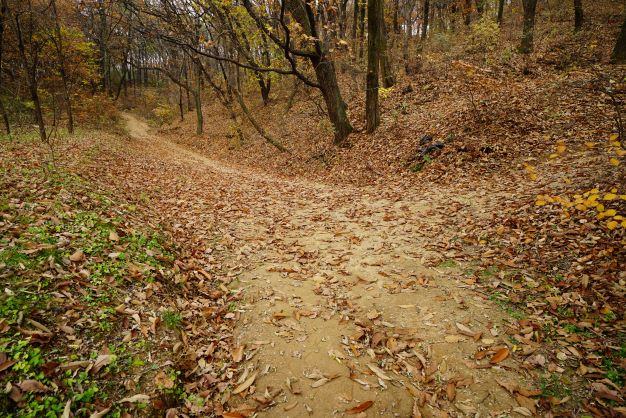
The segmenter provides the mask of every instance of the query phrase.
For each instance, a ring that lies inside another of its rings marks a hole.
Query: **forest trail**
[[[128,114],[124,116],[132,140],[129,147],[141,158],[150,158],[142,173],[159,192],[150,198],[160,213],[194,234],[207,237],[209,228],[218,227],[223,235],[220,243],[210,243],[217,252],[225,245],[236,249],[222,280],[231,291],[243,290],[245,302],[231,306],[236,341],[243,349],[243,381],[255,374],[256,395],[284,389],[274,400],[277,404],[260,412],[259,416],[330,417],[372,400],[367,416],[412,416],[416,397],[423,416],[439,416],[439,412],[427,404],[431,396],[450,399],[459,413],[487,415],[498,412],[509,413],[519,405],[498,382],[519,382],[523,387],[526,378],[510,356],[504,360],[508,325],[518,322],[482,294],[473,291],[461,265],[448,254],[449,248],[436,248],[433,244],[465,227],[464,218],[489,213],[479,207],[459,204],[463,200],[480,206],[483,201],[477,196],[459,196],[452,206],[445,190],[417,197],[388,189],[339,187],[281,179],[231,168],[170,142],[149,130],[145,123]],[[159,170],[174,164],[176,182],[165,182]],[[255,395],[228,402],[245,408]],[[208,266],[212,250],[204,253]]]

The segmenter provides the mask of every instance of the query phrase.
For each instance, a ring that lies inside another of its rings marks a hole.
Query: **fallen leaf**
[[[351,415],[358,414],[368,409],[372,406],[374,402],[370,400],[369,400],[362,403],[357,406],[352,408],[345,411],[346,414]]]
[[[38,393],[50,391],[51,389],[37,380],[28,379],[21,382],[16,385],[24,392],[33,392]]]
[[[61,416],[61,418],[70,418],[71,410],[71,400],[68,400],[65,405],[64,410]]]
[[[234,389],[232,393],[235,394],[241,393],[253,384],[257,376],[257,373],[255,373],[251,376],[241,384]]]
[[[293,403],[288,404],[283,407],[284,411],[288,411],[296,407],[298,403],[297,399],[296,401],[292,402]]]
[[[93,375],[97,373],[105,366],[111,363],[116,360],[117,355],[107,354],[102,354],[97,357],[90,371]]]
[[[83,252],[82,249],[78,249],[71,255],[70,255],[69,259],[74,262],[78,262],[83,260],[85,257]]]
[[[174,387],[174,382],[164,371],[160,371],[156,374],[155,378],[155,382],[156,386],[161,388],[170,389]]]
[[[90,415],[90,418],[102,418],[106,416],[110,410],[112,408],[106,408],[98,412],[96,412]]]
[[[497,351],[491,359],[490,362],[492,364],[496,364],[501,362],[506,359],[509,355],[509,350],[507,347],[503,347]]]
[[[368,368],[373,372],[380,378],[384,380],[388,380],[388,381],[392,380],[390,377],[385,374],[383,370],[376,366],[371,364],[367,364]]]
[[[150,400],[150,396],[143,394],[137,394],[130,397],[127,397],[122,399],[117,402],[119,403],[129,403],[146,402]]]
[[[232,356],[233,362],[238,363],[243,359],[244,347],[244,345],[240,345],[242,346],[238,346],[234,351],[233,349]]]

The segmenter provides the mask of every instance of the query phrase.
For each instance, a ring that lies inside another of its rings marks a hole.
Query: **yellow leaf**
[[[604,205],[603,204],[599,204],[596,206],[596,210],[599,212],[603,212],[605,209]]]
[[[537,174],[535,173],[530,173],[530,176],[529,176],[532,181],[536,181],[538,178]]]
[[[579,204],[575,206],[575,208],[581,211],[583,211],[587,210],[587,207],[586,206],[582,204]]]
[[[614,209],[610,209],[604,212],[605,216],[609,216],[612,217],[616,215],[616,210]]]
[[[616,154],[621,157],[625,155],[626,155],[626,150],[619,148],[621,149],[616,150]]]
[[[621,226],[624,228],[626,228],[626,220],[624,220],[623,222],[622,220]]]
[[[611,144],[612,145],[615,147],[616,147],[620,148],[621,146],[620,142],[616,141],[612,141]]]
[[[618,139],[619,138],[619,134],[612,134],[609,138],[610,141],[614,141]]]
[[[544,200],[537,200],[535,203],[536,206],[542,206],[546,204],[546,201]]]
[[[590,193],[594,194],[598,194],[599,193],[599,189],[597,188],[595,188],[591,190]]]
[[[607,227],[609,230],[613,230],[614,229],[618,226],[618,222],[614,221],[610,221],[608,222],[607,223]]]
[[[585,146],[588,148],[593,148],[595,145],[595,143],[591,142],[585,142]]]
[[[570,178],[566,177],[563,179],[566,184],[572,184],[572,180]]]
[[[567,147],[563,144],[559,144],[556,148],[556,152],[559,154],[561,154],[565,152],[566,148]]]
[[[612,218],[617,221],[621,221],[625,219],[622,215],[616,215]]]
[[[616,166],[618,166],[620,163],[620,161],[614,158],[611,158],[609,161],[611,165]]]
[[[559,155],[557,154],[550,154],[549,157],[549,159],[554,159],[558,158]]]
[[[604,195],[603,200],[608,201],[609,201],[617,199],[617,195],[613,193],[608,193]]]

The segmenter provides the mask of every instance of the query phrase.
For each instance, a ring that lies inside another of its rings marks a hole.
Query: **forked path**
[[[337,187],[301,181],[290,181],[228,167],[149,133],[146,124],[127,114],[131,142],[154,162],[146,166],[149,171],[176,164],[177,186],[156,183],[155,187],[176,189],[171,197],[154,203],[172,218],[185,215],[180,228],[192,228],[202,235],[208,228],[221,227],[225,242],[235,249],[231,264],[237,266],[228,280],[230,289],[244,289],[244,303],[231,306],[236,318],[235,338],[243,353],[241,382],[254,375],[255,394],[243,391],[248,396],[232,395],[228,404],[244,413],[247,407],[259,409],[259,416],[274,417],[338,417],[356,406],[373,404],[360,416],[441,416],[442,409],[454,416],[484,416],[524,412],[498,381],[524,383],[526,379],[505,347],[510,346],[508,331],[514,320],[480,293],[470,289],[471,283],[453,259],[454,244],[447,240],[464,227],[464,217],[483,212],[461,201],[481,203],[477,196],[467,196],[453,204],[438,194],[419,196],[388,189]],[[274,400],[265,407],[253,398],[271,394]],[[450,215],[461,207],[461,216]]]

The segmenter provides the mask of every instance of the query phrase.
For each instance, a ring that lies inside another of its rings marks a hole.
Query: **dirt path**
[[[453,204],[442,198],[446,191],[418,197],[374,188],[337,188],[326,185],[276,179],[256,173],[237,170],[152,135],[146,124],[126,114],[127,127],[137,148],[157,162],[147,167],[155,171],[173,161],[184,170],[174,174],[188,179],[179,185],[158,184],[178,194],[154,203],[172,216],[196,214],[191,226],[200,233],[210,226],[222,226],[223,240],[236,249],[231,264],[236,267],[226,282],[230,290],[244,289],[244,303],[232,305],[236,338],[243,351],[244,378],[256,374],[256,394],[284,389],[259,416],[331,417],[369,400],[374,402],[364,416],[406,417],[411,416],[439,416],[443,404],[451,415],[511,414],[518,405],[496,380],[523,383],[526,379],[511,357],[490,363],[496,353],[503,355],[509,342],[508,324],[516,321],[481,294],[470,290],[471,282],[453,257],[454,242],[435,248],[435,243],[446,243],[446,238],[464,227],[463,217],[485,212],[464,202],[482,203],[476,196],[461,196]],[[253,393],[244,398],[234,394],[229,402],[245,410],[247,405],[256,405]],[[463,216],[451,216],[462,208]]]

